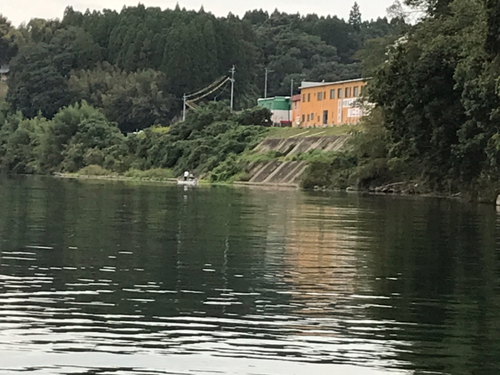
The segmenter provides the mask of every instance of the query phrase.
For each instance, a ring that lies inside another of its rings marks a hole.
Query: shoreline
[[[149,182],[169,184],[176,184],[178,180],[174,178],[162,179],[140,178],[120,176],[118,175],[105,175],[101,176],[97,175],[81,175],[69,173],[55,173],[48,176],[63,179],[71,179],[94,180],[117,181],[145,182]],[[203,184],[204,182],[199,181]]]
[[[101,176],[97,175],[82,175],[70,173],[55,173],[47,176],[56,178],[65,179],[91,180],[114,181],[140,182],[159,183],[172,185],[177,184],[178,179],[174,178],[162,179],[138,178],[134,177],[128,177],[116,175],[105,175]],[[225,186],[248,187],[268,187],[284,188],[300,190],[299,185],[295,184],[267,183],[253,183],[240,181],[236,181],[229,183],[211,183],[206,180],[199,180],[199,184],[205,186]]]
[[[448,199],[461,201],[465,203],[473,203],[468,201],[462,196],[441,194],[435,193],[425,193],[421,194],[417,193],[412,194],[397,192],[387,192],[347,189],[320,189],[304,190],[300,188],[298,184],[262,183],[254,183],[239,181],[235,181],[231,183],[211,183],[206,180],[200,180],[200,186],[228,186],[254,188],[261,188],[267,190],[274,188],[278,190],[291,190],[330,193],[343,193],[370,196],[401,197],[412,197]],[[161,180],[157,179],[142,179],[131,177],[107,175],[103,176],[91,175],[82,175],[66,173],[56,173],[48,176],[63,179],[90,180],[115,181],[150,183],[170,185],[175,185],[179,181],[175,178],[170,178]],[[477,201],[476,204],[494,204],[494,202],[483,202]]]

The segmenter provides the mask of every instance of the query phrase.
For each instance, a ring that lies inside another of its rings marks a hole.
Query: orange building
[[[363,88],[367,83],[365,79],[356,79],[352,80],[335,82],[311,82],[303,81],[301,86],[300,111],[300,120],[298,123],[293,115],[293,126],[302,126],[306,127],[317,126],[333,126],[347,124],[355,124],[359,121],[363,114],[362,102],[360,98]]]
[[[295,127],[300,126],[301,122],[301,95],[299,94],[300,95],[295,95],[291,97],[292,103],[292,118],[291,116],[292,127]]]

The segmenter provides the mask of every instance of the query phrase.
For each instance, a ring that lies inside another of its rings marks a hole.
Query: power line
[[[201,90],[195,93],[187,95],[185,93],[183,96],[183,121],[185,121],[187,107],[194,109],[198,106],[194,103],[202,99],[216,91],[226,84],[226,83],[232,79],[228,77],[222,77],[222,81],[220,78],[208,86]],[[201,93],[201,95],[195,98],[187,99]]]
[[[187,98],[198,95],[208,90],[217,85],[225,79],[227,79],[227,77],[226,76],[222,76],[212,83],[204,88],[194,93],[185,96]]]
[[[234,75],[236,71],[234,64],[230,71],[232,77],[223,76],[204,88],[194,93],[188,94],[184,94],[182,98],[183,104],[183,111],[182,118],[185,122],[187,107],[194,109],[197,107],[196,102],[204,98],[218,90],[222,87],[228,82],[231,81],[231,100],[230,104],[231,110],[233,110],[234,96],[234,84],[235,82]]]
[[[217,98],[224,94],[227,90],[227,83],[229,82],[226,82],[223,87],[221,91],[216,95],[214,97],[214,101],[217,101]]]
[[[221,87],[228,81],[231,79],[228,77],[226,77],[221,83],[210,91],[209,91],[198,97],[193,99],[190,99],[189,102],[193,102],[198,101],[203,98],[218,90]],[[187,97],[189,97],[188,95]]]

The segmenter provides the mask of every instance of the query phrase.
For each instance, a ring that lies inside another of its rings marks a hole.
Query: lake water
[[[251,375],[300,374],[500,374],[500,217],[493,207],[471,205],[449,200],[340,194],[308,194],[292,191],[218,187],[185,190],[174,186],[112,182],[0,177],[0,374],[240,374]]]

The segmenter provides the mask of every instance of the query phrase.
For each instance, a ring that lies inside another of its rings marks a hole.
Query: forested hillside
[[[403,190],[411,192],[438,192],[493,201],[500,192],[500,11],[498,0],[407,0],[406,3],[424,12],[425,16],[388,50],[385,61],[377,67],[370,83],[370,100],[378,106],[365,123],[365,131],[355,136],[351,151],[337,155],[328,165],[317,165],[310,169],[308,184],[340,187],[353,186],[372,189],[380,185],[399,183],[387,190]]]
[[[216,17],[202,9],[197,12],[177,8],[164,10],[141,6],[125,7],[120,13],[112,10],[79,12],[67,7],[62,20],[35,19],[15,30],[5,18],[0,18],[0,59],[11,62],[7,101],[12,111],[20,111],[29,119],[40,113],[50,120],[62,107],[85,100],[91,105],[102,109],[109,121],[115,121],[123,132],[144,128],[156,124],[168,124],[181,110],[183,94],[193,92],[228,74],[232,65],[236,66],[235,105],[237,109],[253,107],[264,90],[264,70],[268,69],[268,95],[289,95],[292,78],[297,89],[301,80],[332,80],[356,78],[363,74],[356,54],[373,39],[398,36],[405,25],[401,18],[362,21],[362,15],[356,4],[348,21],[333,17],[304,16],[277,12],[249,11],[241,18],[230,14],[226,17]],[[230,87],[226,87],[206,99],[210,100],[228,100]]]

